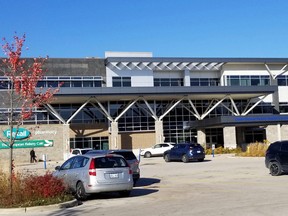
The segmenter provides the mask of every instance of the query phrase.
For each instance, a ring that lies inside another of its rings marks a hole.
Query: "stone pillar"
[[[63,146],[63,158],[64,160],[68,159],[70,152],[70,124],[63,124],[63,142],[62,140]]]
[[[276,141],[281,140],[281,129],[279,124],[277,125],[268,125],[266,128],[266,139],[269,141],[267,142],[271,142],[271,143]]]
[[[118,122],[111,122],[110,130],[111,130],[110,140],[109,145],[109,149],[121,149],[121,146],[119,142],[118,131]]]
[[[204,147],[206,148],[209,146],[206,146],[206,136],[205,129],[198,129],[197,132],[197,143],[198,143]]]
[[[163,131],[163,121],[161,120],[155,120],[155,139],[156,143],[161,143],[165,141],[165,139]]]
[[[229,148],[233,149],[237,148],[236,133],[236,127],[234,126],[228,126],[223,128],[224,144],[225,149],[226,147]]]
[[[288,140],[288,125],[282,125],[281,128],[281,139],[284,140]]]

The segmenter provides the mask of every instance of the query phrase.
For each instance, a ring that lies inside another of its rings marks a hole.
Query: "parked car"
[[[119,150],[92,150],[87,152],[86,154],[117,154],[122,156],[125,158],[133,172],[133,176],[134,186],[139,179],[140,178],[140,174],[139,161],[136,157],[132,150],[121,149]]]
[[[175,161],[182,161],[185,163],[193,160],[197,160],[201,162],[204,161],[205,156],[205,152],[203,147],[199,144],[195,143],[181,143],[177,144],[171,149],[164,152],[163,157],[166,162]]]
[[[69,158],[74,156],[77,155],[83,155],[89,151],[93,149],[91,148],[74,148],[76,149],[71,149],[71,151],[69,157]]]
[[[269,146],[266,152],[265,159],[265,166],[270,170],[270,174],[273,176],[277,176],[283,173],[284,172],[288,172],[288,140],[284,141],[278,141],[271,144]]]
[[[174,147],[175,143],[159,143],[161,144],[156,144],[153,146],[149,148],[141,149],[140,155],[146,157],[144,158],[148,158],[152,156],[163,156],[163,154],[165,151],[170,149]]]
[[[80,200],[85,200],[87,196],[94,193],[109,192],[119,192],[120,195],[125,197],[130,195],[133,188],[133,184],[132,171],[128,163],[122,156],[118,155],[90,155],[89,154],[72,157],[65,161],[61,166],[57,166],[53,172],[53,176],[63,179],[64,183],[75,193],[75,197]]]

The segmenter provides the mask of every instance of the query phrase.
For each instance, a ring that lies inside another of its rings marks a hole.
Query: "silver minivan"
[[[63,179],[64,183],[75,193],[75,197],[80,200],[85,200],[89,194],[105,192],[119,192],[120,196],[124,197],[129,196],[133,188],[133,182],[132,171],[127,161],[121,155],[115,155],[110,154],[106,155],[81,155],[70,158],[64,162],[61,166],[57,166],[53,172],[53,176]]]
[[[130,166],[131,170],[132,168],[133,176],[134,186],[135,186],[137,181],[138,181],[140,177],[140,173],[139,162],[132,150],[124,149],[120,149],[116,150],[92,150],[87,152],[86,154],[115,154],[123,156],[126,160]]]

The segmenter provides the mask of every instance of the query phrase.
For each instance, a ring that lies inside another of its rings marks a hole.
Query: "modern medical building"
[[[271,142],[278,140],[288,139],[288,58],[178,58],[154,57],[148,52],[105,52],[105,58],[52,58],[47,60],[45,66],[48,70],[43,80],[38,83],[38,87],[57,87],[59,83],[63,84],[52,103],[46,105],[40,109],[35,110],[33,118],[25,122],[21,127],[31,133],[30,141],[24,142],[14,149],[15,160],[28,161],[30,148],[34,146],[37,155],[47,154],[49,160],[59,160],[66,159],[71,148],[77,148],[90,147],[96,149],[138,149],[151,146],[156,143],[169,142],[195,141],[209,148],[212,144],[230,148],[243,147],[252,142],[267,140]],[[6,77],[1,77],[3,92],[9,83]],[[7,127],[7,119],[1,118],[0,122],[3,132]],[[8,156],[8,149],[2,148],[0,152],[0,158]],[[9,108],[2,104],[1,113],[9,112]],[[36,144],[38,139],[45,144]]]

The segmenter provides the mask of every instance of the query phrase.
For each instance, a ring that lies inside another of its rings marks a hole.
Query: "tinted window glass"
[[[99,158],[95,158],[95,164],[96,168],[112,168],[123,167],[127,167],[128,165],[124,159],[120,157],[103,157]]]
[[[74,157],[68,160],[61,166],[61,170],[65,170],[70,169],[73,163],[74,159]]]
[[[283,151],[288,152],[288,142],[282,142],[281,149]]]
[[[122,156],[127,160],[132,160],[136,159],[136,157],[133,152],[118,151],[114,152],[110,152],[113,154],[117,154]]]
[[[75,169],[73,168],[79,168],[83,167],[83,163],[84,157],[76,157],[74,160],[73,164],[71,168]]]

